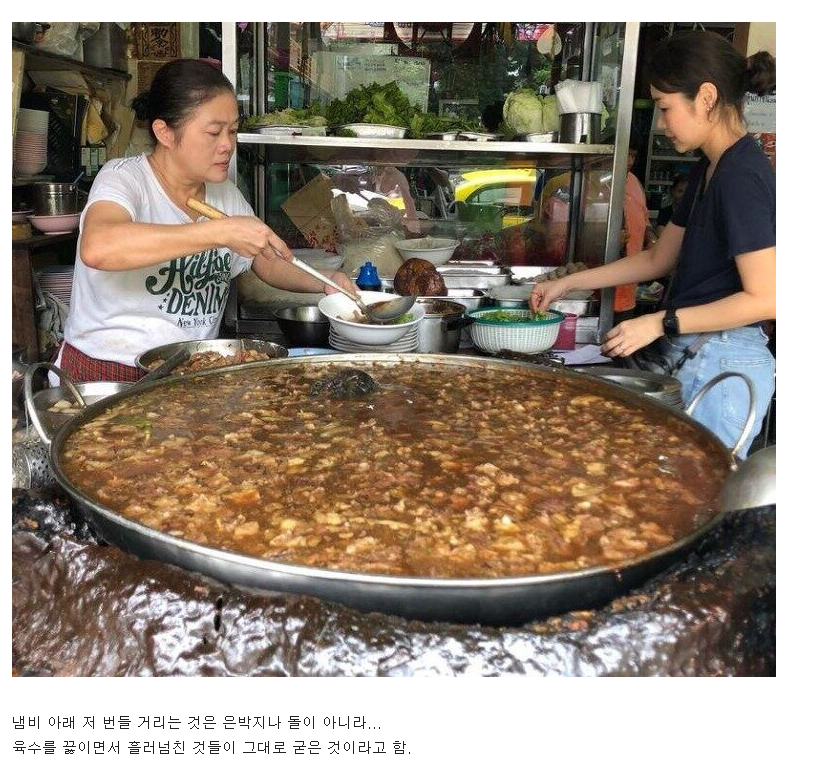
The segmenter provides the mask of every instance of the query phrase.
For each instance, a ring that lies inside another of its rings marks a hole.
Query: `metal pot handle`
[[[33,401],[33,378],[38,370],[43,369],[56,373],[69,389],[81,407],[88,406],[85,401],[68,375],[60,367],[48,362],[39,362],[30,365],[26,371],[24,382],[25,405],[27,412],[30,417],[39,436],[46,445],[50,446],[51,440],[45,430]]]
[[[745,375],[737,372],[724,372],[709,380],[695,395],[686,408],[686,413],[691,415],[700,401],[709,390],[722,381],[731,377],[735,377],[743,380],[747,386],[749,397],[749,411],[747,419],[741,434],[731,451],[732,468],[736,468],[736,454],[745,442],[750,431],[754,424],[756,413],[756,402],[754,385],[751,379]]]

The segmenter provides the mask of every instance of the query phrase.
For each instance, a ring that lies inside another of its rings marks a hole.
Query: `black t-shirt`
[[[688,187],[683,199],[674,212],[671,221],[685,230],[680,253],[667,305],[677,308],[707,303],[722,299],[743,289],[735,261],[737,255],[776,246],[775,217],[775,174],[767,158],[751,136],[746,135],[724,152],[706,189],[695,196],[708,166],[708,161],[704,156],[690,173]]]

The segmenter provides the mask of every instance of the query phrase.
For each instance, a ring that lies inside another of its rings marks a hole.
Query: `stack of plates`
[[[37,280],[43,292],[50,293],[67,307],[70,307],[71,292],[73,276],[73,266],[49,266],[36,271]]]
[[[14,142],[14,168],[17,173],[23,175],[35,175],[41,173],[47,165],[47,146],[49,113],[45,111],[21,108],[18,116],[17,129]]]
[[[360,352],[393,353],[414,352],[419,344],[418,326],[413,326],[404,335],[392,343],[384,345],[371,345],[355,342],[337,334],[332,327],[330,328],[329,339],[330,346],[339,351],[355,353]]]

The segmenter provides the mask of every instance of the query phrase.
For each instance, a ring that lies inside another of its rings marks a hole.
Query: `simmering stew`
[[[194,378],[123,400],[72,433],[61,455],[65,474],[86,496],[129,519],[191,541],[277,561],[358,572],[450,578],[505,577],[613,565],[667,545],[692,530],[708,510],[727,468],[721,453],[693,428],[666,414],[607,397],[586,380],[552,373],[421,363],[361,365],[375,382],[354,382],[360,393],[329,393],[337,364],[304,364],[253,368]]]

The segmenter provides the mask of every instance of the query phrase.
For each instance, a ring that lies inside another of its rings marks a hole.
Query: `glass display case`
[[[332,127],[265,132],[257,127],[240,132],[231,174],[261,217],[294,248],[337,248],[318,241],[287,213],[286,202],[316,178],[333,193],[345,192],[354,215],[363,210],[371,228],[403,235],[451,236],[465,244],[486,245],[503,266],[560,266],[579,260],[591,266],[618,259],[626,158],[633,101],[639,23],[365,23],[255,23],[223,27],[223,68],[236,87],[246,117],[309,107],[318,114],[359,86],[395,80],[422,115],[453,115],[486,124],[501,119],[501,105],[507,93],[524,86],[546,95],[565,77],[601,82],[604,103],[601,135],[591,143],[524,140],[500,124],[493,135],[466,140],[461,135],[428,137],[345,137],[332,134]],[[612,323],[611,290],[602,296],[598,329],[603,333]],[[240,315],[240,293],[232,296],[226,322]],[[382,206],[377,219],[371,220],[372,200]],[[334,240],[347,250],[343,235]],[[343,269],[355,275],[347,260]],[[387,279],[390,268],[379,270]]]

